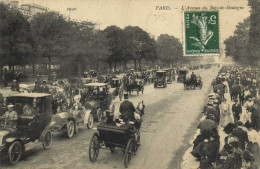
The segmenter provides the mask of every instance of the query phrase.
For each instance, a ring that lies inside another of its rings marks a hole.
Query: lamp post
[[[70,12],[74,11],[78,8],[67,8],[67,11],[69,11],[69,15],[68,18],[70,22]]]

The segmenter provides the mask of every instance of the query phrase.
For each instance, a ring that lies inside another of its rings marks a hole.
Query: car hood
[[[3,131],[5,130],[1,130],[0,133],[0,147],[1,147],[3,143],[3,139],[6,135],[10,133],[11,132],[7,130]]]

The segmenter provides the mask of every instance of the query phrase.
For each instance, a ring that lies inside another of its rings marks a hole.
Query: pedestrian
[[[33,91],[35,93],[40,93],[41,91],[41,87],[38,81],[35,81],[35,85]]]
[[[19,83],[18,85],[17,80],[13,80],[13,82],[11,86],[11,91],[15,91],[19,92]]]
[[[41,93],[50,93],[49,88],[47,85],[47,84],[46,80],[43,80],[43,84],[41,88]]]
[[[238,98],[235,99],[235,104],[232,105],[232,110],[234,117],[234,119],[235,125],[240,118],[241,113],[242,115],[242,107],[240,103],[239,102]]]
[[[234,120],[233,115],[230,111],[230,105],[228,104],[226,99],[224,98],[223,97],[223,102],[221,103],[219,107],[220,107],[220,120],[219,124],[221,127],[225,127],[228,123],[234,123]]]

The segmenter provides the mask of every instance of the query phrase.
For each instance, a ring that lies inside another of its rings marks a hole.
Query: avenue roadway
[[[211,83],[219,71],[219,67],[214,67],[207,69],[196,70],[195,73],[201,75],[204,87],[200,90],[189,90],[185,91],[182,83],[176,83],[168,84],[167,88],[155,88],[151,85],[145,86],[144,94],[137,95],[135,94],[129,98],[136,106],[138,102],[143,100],[146,107],[141,130],[141,144],[136,155],[132,159],[129,166],[130,169],[157,169],[178,168],[181,161],[181,152],[186,150],[185,144],[187,135],[193,135],[193,130],[189,129],[196,129],[195,125],[200,115],[205,104],[205,100],[211,89]],[[53,145],[51,149],[45,151],[40,145],[26,152],[20,162],[14,166],[9,166],[4,163],[0,164],[0,168],[12,168],[23,169],[38,168],[77,169],[81,168],[98,169],[124,169],[124,155],[121,150],[113,153],[107,150],[100,150],[98,160],[94,163],[90,163],[88,153],[89,142],[92,135],[96,130],[94,129],[88,130],[87,127],[80,127],[78,135],[74,135],[72,139],[67,139],[61,134],[54,134]],[[115,101],[117,114],[120,103],[118,97]]]

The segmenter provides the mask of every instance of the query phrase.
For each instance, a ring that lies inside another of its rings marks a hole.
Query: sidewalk
[[[184,169],[198,169],[200,164],[199,161],[196,161],[196,158],[192,156],[190,152],[193,150],[193,139],[194,141],[199,134],[200,134],[200,130],[198,128],[196,132],[194,135],[192,140],[190,140],[190,147],[187,149],[182,158],[181,168]],[[224,132],[222,127],[218,127],[218,131],[220,138],[220,145],[219,150],[223,150],[222,149],[224,145],[224,139],[226,136],[226,134]],[[230,93],[225,93],[224,96],[227,100],[227,101],[230,105],[231,109],[230,111],[232,111],[232,105],[234,104],[231,100]],[[202,121],[206,118],[205,115],[199,120]]]

